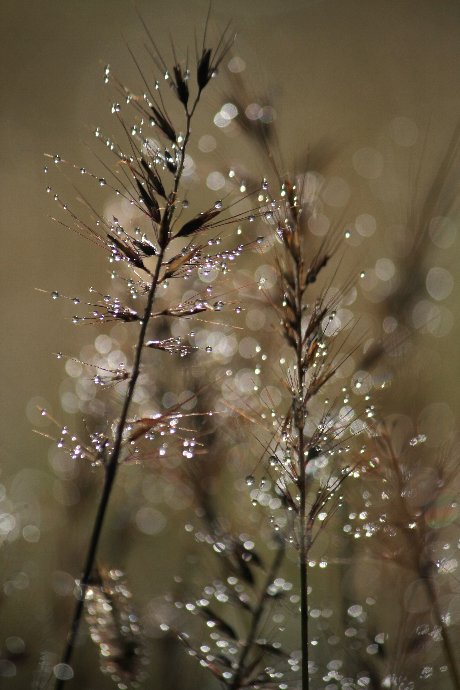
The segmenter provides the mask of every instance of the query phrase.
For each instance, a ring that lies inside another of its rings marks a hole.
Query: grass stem
[[[149,290],[146,306],[136,347],[133,368],[119,421],[117,427],[113,449],[105,469],[105,480],[89,544],[82,577],[80,583],[80,589],[75,607],[71,625],[61,663],[70,665],[83,613],[86,594],[93,571],[101,534],[118,468],[122,446],[123,436],[140,369],[143,348],[157,288],[159,276],[165,249],[161,248]],[[61,690],[66,681],[59,677],[55,684],[55,690]]]

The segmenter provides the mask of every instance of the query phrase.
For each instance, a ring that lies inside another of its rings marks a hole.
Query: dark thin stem
[[[228,690],[239,690],[244,679],[244,674],[246,661],[251,650],[257,635],[260,621],[264,611],[267,598],[269,597],[268,590],[274,579],[284,556],[284,546],[281,544],[271,566],[266,578],[256,607],[254,611],[249,631],[238,661],[237,669]]]
[[[185,151],[191,134],[191,119],[202,93],[198,93],[190,113],[186,111],[186,132],[181,150],[181,159],[174,180],[174,185],[165,209],[162,223],[163,227],[164,238],[160,243],[160,248],[155,269],[153,274],[137,343],[132,371],[118,424],[113,448],[105,469],[105,479],[102,493],[98,507],[89,544],[76,604],[66,646],[62,658],[61,663],[69,665],[74,652],[75,644],[83,614],[86,594],[94,567],[101,534],[117,472],[123,443],[123,438],[133,397],[140,371],[142,355],[147,330],[151,317],[159,280],[160,272],[165,254],[171,239],[171,222],[174,214],[176,200],[185,160]],[[55,690],[62,690],[66,681],[62,679],[56,679]]]
[[[436,590],[428,567],[421,562],[421,555],[423,552],[423,545],[426,540],[424,523],[418,521],[418,529],[416,533],[412,533],[408,539],[408,549],[412,556],[414,570],[418,573],[425,587],[437,624],[440,628],[444,651],[450,675],[454,685],[455,690],[460,690],[460,672],[457,666],[457,656],[453,648],[452,642],[446,625],[443,619]],[[405,520],[408,522],[413,519],[412,515],[408,509],[404,497],[405,485],[404,480],[399,463],[390,441],[386,439],[392,465],[396,476],[397,484],[397,494],[399,498],[400,505],[405,515]]]
[[[157,288],[160,271],[165,249],[164,247],[159,253],[155,271],[153,275],[136,349],[132,372],[117,429],[113,449],[106,467],[104,485],[95,520],[86,558],[77,601],[64,653],[62,657],[62,663],[69,665],[73,654],[83,612],[86,594],[94,566],[96,555],[109,501],[118,469],[124,432],[131,403],[139,374],[143,347]],[[65,680],[57,679],[54,690],[60,690],[64,686]]]
[[[294,418],[297,429],[299,481],[300,503],[299,567],[300,587],[301,658],[301,676],[302,690],[309,690],[309,678],[308,665],[309,659],[308,602],[308,566],[307,561],[309,545],[308,540],[307,499],[305,443],[304,432],[304,384],[305,374],[303,364],[302,311],[301,268],[301,258],[296,261],[296,327],[297,335],[296,358],[298,382],[297,400],[294,401]]]
[[[450,636],[446,625],[443,619],[436,590],[432,579],[429,575],[421,573],[422,579],[424,583],[437,624],[440,628],[443,641],[445,656],[449,667],[449,671],[455,690],[460,690],[460,674],[457,665],[458,654],[454,650]]]
[[[302,675],[302,690],[308,690],[309,686],[309,675],[308,670],[309,652],[308,647],[309,643],[308,622],[308,572],[307,559],[308,555],[307,534],[306,505],[305,470],[305,461],[301,466],[303,469],[300,475],[300,481],[305,488],[301,491],[300,520],[300,539],[299,562],[300,587],[301,619],[301,657],[302,661],[301,665]],[[304,447],[303,436],[303,432],[301,441],[299,437],[299,456]]]

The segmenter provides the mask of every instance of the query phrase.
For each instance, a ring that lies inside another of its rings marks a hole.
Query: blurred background
[[[459,166],[455,158],[460,109],[457,79],[460,66],[460,4],[453,0],[371,0],[252,0],[213,1],[210,35],[215,38],[230,19],[238,37],[230,60],[254,103],[270,103],[287,169],[303,165],[303,152],[321,145],[331,151],[322,195],[329,213],[352,230],[344,263],[365,272],[357,307],[369,335],[391,335],[397,319],[414,344],[401,361],[395,356],[381,371],[382,380],[401,370],[381,399],[382,416],[399,413],[428,434],[427,447],[437,449],[441,440],[454,438],[460,410],[457,383],[460,379],[457,268],[460,257],[456,200]],[[48,298],[54,289],[69,297],[86,295],[90,284],[102,289],[110,280],[103,252],[52,222],[55,209],[47,192],[46,153],[96,169],[94,134],[97,125],[109,133],[114,124],[110,114],[113,97],[102,82],[105,64],[135,91],[143,88],[127,46],[145,63],[145,32],[129,0],[39,0],[3,0],[0,7],[1,61],[0,151],[2,248],[1,265],[3,335],[0,341],[2,369],[0,452],[0,556],[1,560],[0,685],[6,688],[29,688],[42,653],[59,654],[71,611],[73,580],[79,574],[101,475],[77,470],[56,455],[54,444],[32,431],[55,432],[37,410],[41,407],[72,429],[82,431],[81,417],[89,414],[88,399],[74,391],[77,374],[52,354],[58,352],[83,358],[98,335],[93,327],[72,325],[72,304]],[[104,553],[129,573],[140,608],[158,611],[175,574],[183,574],[188,541],[182,526],[190,504],[174,495],[158,497],[154,476],[146,479],[140,466],[131,467],[115,500],[117,520],[108,525]],[[212,199],[220,188],[219,174],[239,165],[261,179],[265,168],[238,131],[216,119],[232,88],[223,77],[210,87],[193,127],[202,161],[196,176]],[[139,0],[136,5],[162,51],[169,55],[171,36],[180,56],[201,32],[208,7],[207,1]],[[90,645],[79,655],[82,672],[75,688],[113,688],[109,678],[98,675],[96,653]],[[176,675],[164,660],[152,663],[152,679],[144,687],[168,687],[165,678],[172,673],[169,687],[197,687],[183,671]],[[155,650],[170,649],[153,624],[161,617],[155,613],[150,620],[150,643]],[[112,208],[113,198],[96,193],[91,197],[101,210]],[[457,592],[454,624],[460,620]],[[250,466],[242,461],[235,474]],[[180,665],[188,663],[176,649]]]

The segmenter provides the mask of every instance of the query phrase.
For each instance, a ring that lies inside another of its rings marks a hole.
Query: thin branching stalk
[[[105,470],[105,476],[103,489],[98,507],[79,588],[78,597],[74,612],[69,635],[62,659],[62,663],[70,665],[83,613],[86,594],[93,570],[102,530],[117,472],[125,429],[131,404],[140,370],[143,349],[147,330],[155,297],[162,260],[167,244],[160,252],[152,279],[135,353],[135,357],[132,371],[123,405],[122,411],[117,428],[114,446]],[[55,686],[56,690],[60,690],[64,686],[65,680],[57,679]]]
[[[290,458],[287,465],[281,462],[285,501],[297,518],[298,571],[300,592],[301,690],[308,690],[310,686],[309,669],[308,554],[320,530],[335,512],[337,505],[333,500],[343,481],[350,472],[350,467],[342,468],[338,477],[321,481],[312,494],[312,480],[316,472],[308,473],[309,464],[320,454],[336,447],[342,424],[338,422],[338,432],[326,431],[328,426],[319,421],[317,433],[306,436],[305,425],[310,413],[310,403],[334,375],[337,367],[328,361],[329,347],[325,333],[333,315],[333,306],[325,300],[321,291],[314,302],[313,310],[306,302],[306,294],[332,256],[334,240],[329,236],[307,263],[306,246],[307,222],[311,208],[301,204],[301,195],[295,183],[287,179],[282,185],[283,202],[278,230],[284,246],[283,255],[277,263],[284,292],[280,312],[283,333],[291,350],[293,367],[289,374],[290,406],[282,425],[282,435],[286,440],[290,451],[285,457]],[[287,488],[286,479],[293,484],[293,495]],[[321,513],[321,526],[315,529],[316,520]]]
[[[457,665],[458,657],[458,653],[456,653],[446,625],[439,605],[438,597],[435,586],[429,572],[427,572],[420,568],[419,574],[424,584],[436,622],[440,629],[443,642],[445,656],[453,686],[456,690],[460,690],[460,673]]]
[[[415,519],[416,529],[405,530],[407,552],[409,556],[411,566],[417,574],[424,586],[436,623],[440,628],[444,652],[450,675],[455,690],[460,690],[460,672],[457,666],[457,656],[454,650],[447,627],[443,618],[431,572],[431,565],[423,556],[427,540],[426,535],[426,526],[423,514],[421,518]],[[405,501],[406,487],[400,464],[389,437],[384,435],[384,439],[396,480],[396,488],[395,497],[399,504],[401,513],[404,517],[405,524],[414,523],[414,517]]]
[[[308,602],[308,561],[309,539],[307,508],[307,495],[306,454],[304,434],[304,410],[296,408],[294,419],[298,436],[298,445],[297,449],[298,455],[300,505],[299,526],[300,530],[299,541],[300,608],[301,642],[301,652],[302,690],[309,690],[309,659]],[[300,253],[296,258],[295,269],[296,300],[295,306],[296,312],[295,317],[296,343],[296,362],[298,381],[297,403],[300,406],[305,388],[305,368],[303,364],[302,309],[303,294],[301,284],[302,276],[301,257]]]
[[[308,264],[305,237],[308,233],[307,222],[313,208],[302,202],[303,189],[297,190],[296,179],[281,174],[280,170],[284,167],[275,131],[240,117],[238,121],[242,129],[259,147],[261,153],[274,173],[277,183],[281,188],[281,204],[275,203],[277,210],[274,215],[278,224],[277,234],[283,245],[282,257],[276,263],[283,291],[282,304],[277,310],[281,322],[283,334],[289,345],[295,366],[288,380],[291,395],[290,408],[282,425],[282,431],[292,438],[289,444],[294,458],[293,466],[287,470],[289,464],[279,463],[280,472],[288,484],[291,480],[295,485],[293,495],[287,490],[284,496],[286,504],[296,513],[298,532],[296,542],[298,553],[298,568],[300,595],[301,690],[309,690],[309,678],[308,554],[315,540],[314,527],[316,518],[340,487],[343,480],[351,472],[346,468],[339,479],[320,487],[312,504],[307,500],[311,488],[307,470],[308,462],[318,455],[317,438],[306,438],[305,431],[309,403],[334,375],[337,367],[318,367],[313,375],[311,370],[318,366],[316,359],[323,341],[322,322],[327,317],[331,318],[333,307],[324,303],[320,293],[314,301],[315,306],[307,324],[303,323],[307,308],[305,297],[307,288],[316,281],[319,273],[325,268],[334,252],[335,239],[332,232],[326,239]],[[239,104],[240,113],[244,110],[240,101],[244,90],[243,85],[239,83],[231,99]],[[273,198],[267,196],[265,200],[273,208]],[[325,163],[324,151],[317,161]],[[328,518],[335,512],[336,507],[328,511]],[[336,445],[336,440],[331,438],[331,446]],[[274,149],[278,149],[278,155],[274,156]]]
[[[95,565],[100,539],[116,477],[124,444],[124,439],[128,423],[128,418],[142,364],[142,355],[146,342],[147,331],[152,318],[152,311],[160,281],[160,274],[167,251],[172,240],[180,236],[187,237],[205,227],[206,215],[193,225],[184,226],[174,237],[172,230],[178,191],[184,168],[186,151],[191,131],[191,122],[203,90],[210,80],[228,48],[222,41],[215,53],[203,45],[201,56],[197,60],[197,91],[192,105],[188,106],[189,92],[180,67],[176,64],[174,68],[176,94],[183,107],[186,122],[185,133],[178,151],[180,156],[174,174],[173,189],[167,198],[162,217],[156,198],[140,184],[138,175],[133,175],[147,209],[147,214],[159,227],[156,234],[159,247],[156,257],[156,265],[151,277],[145,308],[135,349],[134,360],[120,416],[116,428],[113,447],[108,458],[104,464],[105,472],[104,483],[90,539],[69,634],[62,658],[62,664],[70,664],[84,610],[86,595]],[[176,143],[177,138],[167,116],[154,103],[150,105],[157,125],[167,139]],[[137,260],[137,256],[127,245],[120,244],[116,238],[110,237],[114,243],[128,254],[128,260]],[[55,690],[61,690],[66,680],[58,677],[55,684]],[[162,186],[157,177],[157,186]],[[141,260],[140,267],[145,268]]]
[[[229,690],[240,690],[241,687],[245,687],[244,684],[248,658],[251,653],[258,634],[261,620],[265,612],[267,601],[270,596],[269,589],[282,563],[284,556],[284,544],[280,543],[274,558],[268,571],[256,605],[252,613],[252,617],[251,622],[246,639],[243,644],[241,652],[237,662],[237,666],[232,680],[229,686]]]

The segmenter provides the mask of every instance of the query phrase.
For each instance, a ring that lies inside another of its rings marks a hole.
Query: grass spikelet
[[[147,662],[146,651],[141,632],[139,620],[132,607],[131,598],[132,596],[122,572],[114,569],[108,570],[100,568],[93,577],[86,592],[85,605],[85,615],[91,638],[99,649],[101,671],[110,676],[121,690],[138,687],[145,676],[145,666]]]

